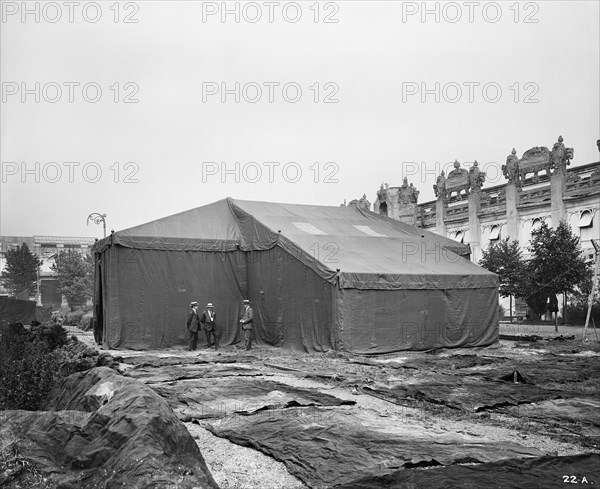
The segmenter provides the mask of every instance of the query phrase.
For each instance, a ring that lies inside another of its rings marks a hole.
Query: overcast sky
[[[551,147],[559,135],[575,150],[574,167],[599,160],[596,141],[600,136],[600,14],[599,1],[469,2],[338,1],[334,2],[203,2],[199,1],[77,2],[25,2],[2,1],[0,77],[2,81],[0,235],[45,235],[102,236],[101,226],[85,223],[90,212],[106,213],[108,229],[119,230],[229,197],[251,200],[333,205],[364,195],[372,202],[381,183],[400,186],[405,175],[420,191],[419,203],[432,200],[436,174],[457,159],[467,167],[476,159],[489,178],[484,187],[505,182],[499,169],[514,146],[519,156],[534,145]]]

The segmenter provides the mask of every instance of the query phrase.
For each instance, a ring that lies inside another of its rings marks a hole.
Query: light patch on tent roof
[[[375,237],[389,237],[386,235],[378,233],[370,228],[369,226],[363,225],[354,225],[355,228],[364,233],[370,236]]]
[[[292,222],[292,224],[300,230],[309,234],[318,235],[326,235],[326,233],[316,227],[312,224],[307,222]]]

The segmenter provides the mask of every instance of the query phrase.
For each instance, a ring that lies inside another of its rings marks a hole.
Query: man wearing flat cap
[[[243,306],[244,310],[243,310],[241,318],[239,321],[242,327],[243,333],[244,333],[245,347],[246,351],[251,349],[252,337],[253,311],[250,305],[250,301],[246,299],[242,301]]]
[[[219,343],[218,334],[216,326],[216,314],[212,303],[208,303],[205,310],[203,312],[200,319],[201,324],[204,326],[207,342],[207,349],[214,345],[216,351],[219,347]]]
[[[194,301],[190,303],[191,310],[188,315],[187,320],[187,328],[189,335],[189,345],[188,350],[193,351],[197,349],[198,332],[200,329],[200,322],[199,317],[197,311],[198,306],[198,302]]]

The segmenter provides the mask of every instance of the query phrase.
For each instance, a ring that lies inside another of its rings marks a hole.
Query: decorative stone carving
[[[445,200],[446,196],[446,180],[444,171],[443,170],[439,176],[438,176],[436,184],[433,185],[434,192],[436,197],[439,199]]]
[[[519,176],[519,160],[516,154],[515,148],[513,148],[511,153],[506,160],[506,164],[502,166],[502,171],[504,175],[508,180],[509,183],[514,183],[519,190],[521,190],[521,182]]]
[[[349,206],[353,206],[365,211],[369,211],[371,210],[371,206],[370,202],[366,199],[366,194],[363,194],[363,196],[360,200],[355,199],[351,201],[348,205]]]
[[[568,184],[576,184],[582,181],[582,179],[579,175],[574,172],[567,172],[565,178],[565,183]],[[595,170],[598,172],[599,169]]]
[[[478,162],[475,160],[472,166],[469,171],[469,183],[470,187],[469,188],[471,192],[479,192],[481,189],[481,187],[485,181],[486,173],[481,171],[478,167]]]
[[[359,208],[366,211],[370,211],[371,209],[371,203],[367,200],[366,195],[367,194],[363,194],[363,197],[359,200],[358,204]]]
[[[379,190],[377,192],[377,198],[373,206],[373,212],[377,212],[381,215],[388,216],[388,195],[389,185],[386,183],[382,183]]]
[[[534,173],[533,180],[534,183],[539,183],[539,177],[538,175],[539,171],[545,170],[547,175],[550,176],[551,162],[551,154],[547,147],[538,147],[536,146],[526,151],[523,155],[518,164],[519,172],[519,178],[522,183],[525,179],[527,174]]]
[[[499,190],[497,198],[497,202],[500,206],[501,205],[505,204],[506,200],[506,190],[504,187]]]
[[[573,148],[566,148],[563,142],[562,136],[559,136],[558,141],[554,144],[551,155],[551,167],[555,172],[565,173],[567,165],[570,165],[570,161],[574,156],[574,152]]]
[[[379,203],[386,202],[387,199],[388,185],[387,183],[382,183],[379,190],[377,192],[377,198],[379,202]]]
[[[468,196],[470,186],[469,177],[469,173],[466,169],[460,168],[460,164],[456,159],[453,166],[455,168],[449,173],[445,183],[446,193],[446,198],[450,198],[455,191],[459,197],[463,189]]]
[[[406,206],[417,203],[419,192],[412,183],[408,184],[407,176],[403,180],[403,185],[399,189],[398,196],[398,200],[401,206]]]
[[[592,190],[600,188],[600,167],[598,167],[590,176],[590,186]]]

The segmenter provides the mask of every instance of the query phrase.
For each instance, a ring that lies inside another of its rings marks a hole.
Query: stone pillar
[[[412,225],[416,225],[417,221],[417,206],[413,204],[409,206],[404,206],[403,207],[401,203],[399,207],[398,217],[397,219],[405,223]]]
[[[565,205],[563,200],[565,184],[565,174],[561,171],[556,171],[550,176],[551,188],[551,209],[552,227],[557,228],[561,220],[566,220],[566,214]]]
[[[510,240],[519,240],[519,215],[517,207],[519,197],[517,188],[514,182],[510,182],[505,186],[506,198],[506,207],[507,233]]]
[[[398,188],[398,195],[396,201],[398,204],[398,215],[397,219],[411,225],[416,225],[417,221],[417,205],[419,192],[411,182],[409,186],[408,179],[404,177],[402,186]]]
[[[471,261],[477,263],[481,256],[481,249],[480,236],[481,232],[478,214],[480,210],[480,199],[481,195],[480,191],[472,191],[468,197],[469,228],[471,255]]]
[[[435,231],[436,233],[445,237],[446,235],[446,226],[444,220],[446,216],[446,204],[444,200],[443,196],[440,195],[436,202],[436,226]]]

